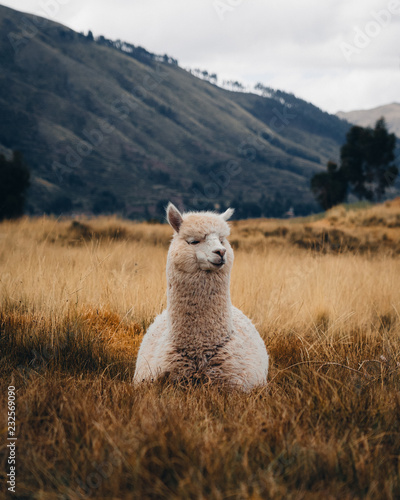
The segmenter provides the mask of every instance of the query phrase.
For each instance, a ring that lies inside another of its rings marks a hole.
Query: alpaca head
[[[199,270],[223,273],[229,273],[233,263],[233,251],[227,239],[230,233],[230,229],[226,221],[232,216],[234,210],[230,208],[222,214],[218,214],[211,212],[189,212],[182,215],[173,204],[169,203],[167,210],[167,220],[175,231],[169,252],[169,261],[178,269],[184,272],[193,273]]]

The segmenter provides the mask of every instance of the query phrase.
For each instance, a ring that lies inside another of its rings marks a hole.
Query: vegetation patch
[[[399,465],[400,433],[400,316],[399,259],[390,249],[399,243],[398,227],[354,225],[352,217],[362,220],[375,214],[385,221],[400,209],[385,205],[340,214],[332,227],[329,217],[313,221],[243,220],[233,223],[231,240],[237,243],[231,283],[231,301],[250,317],[261,334],[271,358],[268,387],[245,394],[202,384],[184,387],[163,381],[134,388],[131,383],[140,342],[148,326],[165,307],[165,276],[166,242],[172,236],[168,226],[136,224],[110,218],[78,221],[83,227],[69,220],[27,219],[0,223],[0,406],[5,407],[8,386],[15,385],[18,438],[18,496],[29,498],[130,498],[134,499],[227,498],[282,499],[316,498],[367,498],[392,499],[400,497]],[[70,245],[60,237],[73,230],[83,243]],[[0,446],[3,475],[8,453],[5,439]],[[377,245],[372,253],[355,247],[368,241]],[[124,238],[113,237],[116,226],[126,230]],[[377,243],[386,234],[386,243]],[[91,237],[93,230],[102,236]]]

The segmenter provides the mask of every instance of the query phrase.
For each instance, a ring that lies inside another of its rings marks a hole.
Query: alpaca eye
[[[195,240],[196,241],[193,241],[187,242],[192,245],[196,245],[200,243],[199,241]]]

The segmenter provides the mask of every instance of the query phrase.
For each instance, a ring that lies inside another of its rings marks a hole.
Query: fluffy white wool
[[[155,319],[144,337],[139,351],[133,383],[154,380],[159,377],[168,377],[172,380],[198,380],[222,384],[247,391],[267,383],[268,355],[263,341],[251,321],[238,309],[232,306],[230,296],[230,275],[234,258],[232,249],[227,239],[230,232],[227,221],[233,213],[232,208],[221,214],[206,212],[190,212],[182,215],[175,206],[170,203],[167,209],[168,221],[175,231],[168,253],[167,266],[167,309]]]

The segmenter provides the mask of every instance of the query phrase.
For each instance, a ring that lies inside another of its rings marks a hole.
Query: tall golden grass
[[[322,219],[298,221],[241,221],[233,223],[231,239],[236,249],[231,289],[233,303],[254,320],[272,357],[268,388],[243,395],[208,386],[183,388],[159,383],[137,389],[131,386],[137,352],[145,329],[166,305],[165,263],[171,230],[167,225],[139,224],[108,218],[89,220],[24,219],[0,224],[0,333],[1,407],[6,409],[8,385],[17,387],[17,493],[21,498],[210,499],[400,498],[400,228],[397,224],[400,207],[394,203],[352,213],[339,207]],[[2,481],[5,487],[8,448],[4,439],[0,451]],[[6,438],[6,415],[2,412],[1,431]]]

